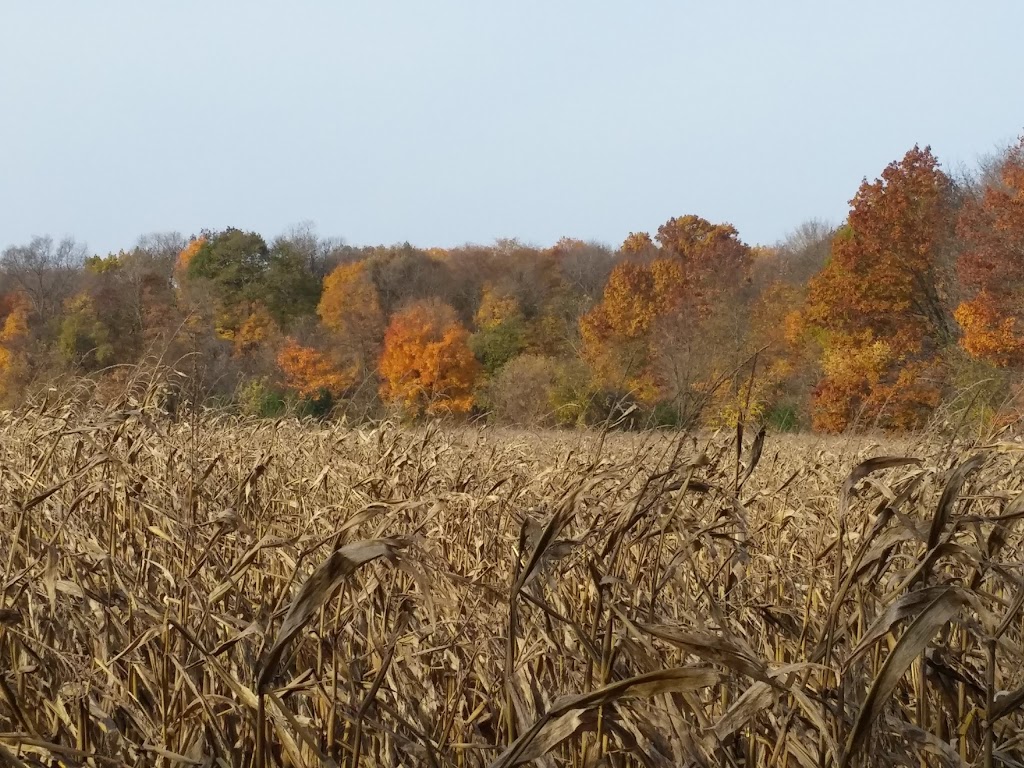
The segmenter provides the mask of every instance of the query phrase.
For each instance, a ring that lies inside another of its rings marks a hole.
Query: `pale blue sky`
[[[144,232],[237,226],[273,236],[304,220],[354,244],[401,242],[443,246],[515,236],[543,246],[564,235],[618,244],[630,230],[653,230],[670,216],[692,213],[735,224],[747,242],[772,243],[808,217],[841,220],[862,176],[874,177],[915,143],[930,144],[947,166],[972,162],[1024,132],[1021,49],[1024,1],[874,0],[858,2],[628,2],[560,0],[278,1],[0,0],[0,248],[38,234],[75,235],[98,253],[129,246]]]

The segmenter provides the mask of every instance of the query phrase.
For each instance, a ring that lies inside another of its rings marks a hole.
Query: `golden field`
[[[675,766],[1018,765],[1024,763],[1024,667],[1020,517],[1024,517],[1019,445],[1009,441],[841,438],[745,434],[517,432],[470,427],[369,427],[243,420],[210,413],[170,421],[142,396],[104,410],[60,401],[8,413],[0,430],[0,760],[14,765],[185,765],[490,766]]]

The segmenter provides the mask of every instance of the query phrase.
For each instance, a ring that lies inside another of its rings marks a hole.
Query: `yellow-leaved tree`
[[[254,353],[265,347],[276,336],[278,331],[276,323],[265,306],[258,304],[250,308],[246,317],[240,324],[233,338],[234,355],[238,357]]]
[[[509,321],[521,319],[522,315],[518,300],[513,296],[497,289],[493,283],[487,282],[483,287],[480,303],[474,317],[474,321],[478,329],[485,330],[491,330]]]

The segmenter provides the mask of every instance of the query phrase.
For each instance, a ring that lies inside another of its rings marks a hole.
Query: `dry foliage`
[[[929,448],[926,439],[905,445],[767,436],[656,434],[628,436],[380,426],[364,430],[296,422],[241,421],[208,412],[175,423],[151,405],[153,394],[143,387],[106,412],[60,400],[6,415],[0,434],[0,761],[18,765],[240,765],[627,766],[1015,765],[1024,760],[1021,543],[1024,504],[1018,444]]]

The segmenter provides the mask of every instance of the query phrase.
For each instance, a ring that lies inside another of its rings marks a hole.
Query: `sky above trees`
[[[775,243],[798,222],[816,217],[839,223],[860,180],[916,143],[933,146],[950,173],[1013,141],[1024,124],[1024,102],[1019,97],[1019,30],[1024,28],[1024,5],[1017,2],[862,2],[854,6],[821,3],[547,2],[250,2],[84,3],[61,0],[50,3],[7,3],[0,10],[0,146],[0,246],[25,242],[37,234],[73,235],[96,254],[116,250],[145,232],[229,227],[277,234],[304,220],[353,244],[404,242],[439,248],[512,236],[546,247],[567,236],[619,244],[631,230],[651,230],[682,211],[733,224],[747,243]]]

